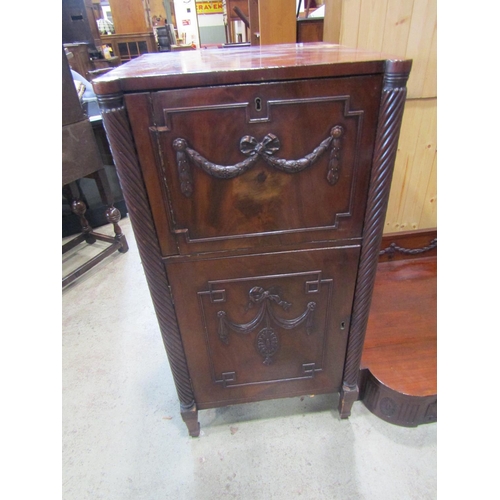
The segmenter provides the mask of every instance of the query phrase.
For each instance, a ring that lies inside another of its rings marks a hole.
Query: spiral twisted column
[[[365,216],[360,260],[356,285],[343,379],[343,385],[340,396],[339,409],[341,418],[347,418],[350,414],[352,404],[358,399],[359,389],[357,384],[365,335],[368,319],[386,213],[406,95],[406,84],[411,66],[411,61],[394,61],[387,61],[380,107],[369,192]]]
[[[133,138],[123,99],[122,93],[108,96],[98,96],[104,127],[107,135],[126,203],[133,226],[134,232],[158,321],[162,337],[174,379],[182,411],[192,411],[195,407],[195,401],[174,308],[165,268],[162,261],[160,247],[156,234],[145,186],[135,147]]]

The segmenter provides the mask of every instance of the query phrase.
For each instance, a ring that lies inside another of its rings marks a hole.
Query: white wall
[[[195,0],[174,0],[175,16],[177,24],[178,36],[181,37],[182,33],[186,33],[186,43],[190,43],[194,42],[199,49],[200,43],[196,10],[196,5]]]

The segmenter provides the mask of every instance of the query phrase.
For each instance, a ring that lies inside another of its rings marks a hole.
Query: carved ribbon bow
[[[286,311],[291,307],[291,304],[281,299],[279,295],[279,291],[274,288],[270,288],[269,290],[265,290],[261,287],[253,287],[249,292],[250,303],[249,303],[248,307],[253,307],[254,304],[257,304],[267,299],[274,301]]]
[[[277,152],[280,148],[280,142],[277,136],[269,132],[260,143],[257,139],[251,136],[244,136],[240,141],[240,150],[243,154],[248,155],[266,155],[270,156]]]

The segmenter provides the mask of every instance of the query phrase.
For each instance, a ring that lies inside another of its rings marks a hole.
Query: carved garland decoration
[[[341,137],[344,133],[344,127],[337,125],[331,129],[329,137],[324,140],[309,154],[297,160],[287,160],[273,156],[281,147],[278,137],[271,133],[267,134],[261,142],[249,135],[242,137],[240,141],[240,151],[248,157],[246,159],[234,165],[225,166],[216,164],[206,159],[196,151],[188,146],[186,139],[176,138],[173,142],[173,147],[176,152],[176,157],[181,191],[187,198],[193,194],[193,180],[190,163],[194,164],[210,175],[222,179],[229,179],[241,175],[255,165],[260,158],[272,167],[287,173],[295,173],[300,172],[313,165],[322,154],[331,147],[327,176],[327,180],[332,186],[338,181],[340,168]]]
[[[387,248],[380,250],[379,255],[381,256],[387,254],[390,258],[397,252],[407,255],[417,255],[432,250],[437,247],[437,238],[435,238],[426,246],[419,248],[410,249],[398,246],[395,242],[392,242]]]
[[[256,350],[264,359],[263,364],[269,365],[273,362],[272,357],[279,349],[279,339],[275,331],[272,327],[272,323],[284,329],[292,330],[306,321],[306,332],[308,336],[312,333],[313,323],[313,313],[316,307],[316,302],[308,302],[305,312],[293,319],[283,319],[276,315],[272,306],[272,302],[276,303],[285,311],[289,310],[292,304],[282,300],[277,289],[273,287],[268,290],[258,287],[253,287],[249,292],[249,297],[250,301],[247,307],[251,308],[260,303],[260,308],[255,317],[249,323],[236,323],[228,319],[227,315],[225,311],[220,311],[217,313],[219,320],[219,328],[218,332],[220,340],[227,345],[229,344],[229,330],[242,334],[248,334],[255,330],[263,323],[266,324],[257,335],[256,342]]]

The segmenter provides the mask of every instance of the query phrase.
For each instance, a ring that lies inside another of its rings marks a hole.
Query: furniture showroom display
[[[339,393],[339,415],[346,419],[359,395],[358,377],[403,110],[411,61],[387,59],[383,56],[325,43],[308,43],[147,54],[111,71],[93,82],[125,198],[180,401],[181,413],[191,436],[199,435],[198,410],[254,401],[312,394]]]

